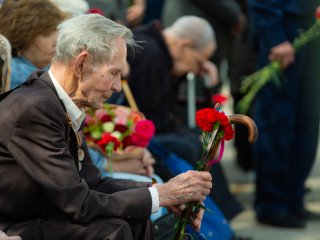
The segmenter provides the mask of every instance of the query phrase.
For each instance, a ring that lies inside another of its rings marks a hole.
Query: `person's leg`
[[[291,192],[290,205],[291,211],[296,212],[302,211],[304,207],[303,200],[305,189],[305,181],[309,174],[314,163],[318,144],[320,109],[320,100],[319,96],[320,88],[320,70],[319,66],[320,62],[317,56],[320,56],[320,43],[317,41],[313,41],[305,50],[305,61],[303,61],[300,67],[303,71],[300,79],[301,85],[299,89],[299,98],[297,104],[297,120],[295,130],[294,146],[292,153],[293,162],[292,177],[290,188]]]
[[[303,227],[304,223],[290,215],[288,200],[292,198],[290,188],[291,182],[294,177],[293,174],[294,158],[292,154],[294,146],[293,144],[296,137],[295,128],[297,120],[297,102],[299,94],[299,76],[301,76],[301,70],[298,66],[302,59],[296,58],[296,62],[287,69],[283,75],[280,86],[272,82],[268,83],[260,92],[255,104],[253,111],[254,116],[259,132],[259,136],[257,141],[253,147],[254,160],[256,164],[256,196],[255,207],[258,221],[268,224],[287,227]]]
[[[15,235],[19,235],[25,240],[66,240],[64,239],[73,240],[84,239],[88,240],[119,239],[130,240],[137,239],[135,240],[146,239],[153,239],[152,229],[149,222],[145,224],[134,223],[130,225],[130,224],[123,220],[118,218],[104,218],[93,220],[87,223],[76,223],[72,222],[63,215],[55,215],[49,217],[17,223],[10,226],[5,232],[10,236]]]

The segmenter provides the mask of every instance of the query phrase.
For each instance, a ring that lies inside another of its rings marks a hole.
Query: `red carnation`
[[[149,143],[155,132],[155,127],[152,121],[148,120],[142,120],[138,122],[137,123],[135,127],[135,131],[132,135],[131,138],[132,144],[141,147],[146,147]]]
[[[219,113],[217,110],[210,108],[206,108],[198,111],[197,110],[196,117],[196,124],[205,132],[211,132],[213,129],[213,124],[219,120]]]
[[[120,124],[116,124],[115,127],[115,129],[113,130],[118,131],[121,133],[123,133],[127,131],[128,129],[128,127],[124,125]]]
[[[97,142],[97,143],[104,152],[106,147],[109,143],[113,143],[114,145],[113,150],[114,148],[114,152],[115,151],[120,147],[121,143],[120,141],[109,133],[103,133],[102,136],[101,140]]]
[[[95,111],[95,114],[98,119],[102,122],[104,123],[105,122],[111,121],[112,119],[111,117],[105,109],[99,109]]]
[[[131,138],[131,136],[128,136],[126,137],[122,140],[123,148],[124,149],[129,146],[132,145],[133,145]]]
[[[222,94],[216,94],[212,96],[212,101],[213,105],[214,105],[218,103],[221,105],[223,105],[228,99],[228,97]]]
[[[319,21],[320,19],[320,7],[317,7],[315,14],[316,17]]]
[[[88,10],[88,13],[95,14],[99,14],[103,16],[104,16],[104,11],[102,9],[98,8],[92,8]]]
[[[231,125],[232,124],[227,124],[229,125],[224,126],[223,130],[224,132],[224,139],[228,141],[232,139],[233,139],[234,135],[234,131]]]

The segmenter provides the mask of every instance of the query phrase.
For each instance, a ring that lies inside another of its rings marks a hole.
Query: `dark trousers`
[[[13,224],[6,230],[7,236],[12,236],[17,235],[21,236],[23,240],[67,240],[104,240],[108,239],[121,240],[146,240],[153,239],[153,234],[150,222],[148,220],[147,224],[130,223],[118,218],[103,218],[90,221],[90,222],[81,224],[72,222],[62,215],[55,215],[47,217]]]
[[[257,99],[254,109],[254,118],[258,127],[259,133],[258,141],[254,145],[254,158],[256,165],[256,171],[257,175],[256,184],[256,199],[255,204],[257,215],[262,216],[294,212],[302,210],[303,206],[303,199],[305,191],[305,181],[309,174],[315,159],[319,134],[320,96],[320,79],[319,64],[320,45],[318,40],[312,43],[297,56],[295,63],[287,69],[282,77],[280,87],[273,82],[267,85],[260,93]]]

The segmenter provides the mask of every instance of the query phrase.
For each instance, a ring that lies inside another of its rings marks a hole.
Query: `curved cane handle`
[[[239,114],[234,114],[229,116],[229,121],[233,124],[240,124],[245,125],[248,131],[248,140],[250,143],[254,143],[256,140],[258,136],[258,132],[257,127],[254,121],[249,117],[245,115]]]

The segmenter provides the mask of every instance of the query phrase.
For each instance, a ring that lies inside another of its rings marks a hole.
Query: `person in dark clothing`
[[[316,39],[300,50],[296,55],[292,43],[294,38],[301,32],[309,28],[315,21],[314,14],[318,1],[313,0],[309,1],[295,0],[282,1],[266,0],[262,1],[256,0],[249,0],[249,7],[258,43],[259,50],[258,63],[260,68],[272,60],[278,61],[283,69],[282,80],[280,86],[271,80],[258,94],[252,110],[255,121],[259,130],[259,137],[253,148],[253,154],[256,165],[256,192],[255,207],[257,219],[260,223],[282,227],[301,228],[305,226],[305,220],[320,219],[319,215],[307,211],[304,206],[305,182],[312,168],[315,158],[319,133],[320,104],[319,100],[320,78],[319,58],[320,54],[320,40]]]
[[[198,135],[186,129],[182,129],[176,122],[173,111],[174,98],[176,94],[173,88],[173,77],[177,77],[185,75],[189,71],[197,73],[204,72],[210,73],[214,82],[216,78],[215,66],[207,60],[213,53],[215,46],[214,34],[212,29],[208,23],[200,18],[192,16],[187,16],[179,20],[176,24],[169,28],[162,29],[159,22],[152,22],[148,24],[137,28],[133,30],[134,36],[136,40],[142,47],[141,52],[128,60],[130,67],[130,72],[128,80],[131,89],[139,107],[140,111],[144,113],[146,117],[154,122],[156,127],[156,140],[167,147],[174,152],[178,153],[180,157],[194,163],[201,155],[202,146]],[[192,29],[198,29],[192,34]],[[199,38],[195,39],[198,33]]]
[[[155,239],[149,219],[151,212],[156,212],[160,206],[168,207],[177,213],[183,208],[183,204],[192,201],[202,202],[209,193],[212,185],[212,178],[209,172],[190,171],[180,174],[166,183],[147,183],[100,177],[99,170],[93,165],[86,145],[81,136],[81,130],[85,116],[84,108],[89,107],[96,109],[101,108],[105,100],[113,93],[121,90],[121,75],[126,66],[127,48],[136,46],[130,30],[125,27],[97,14],[87,14],[69,19],[59,25],[57,48],[49,72],[37,71],[32,73],[28,80],[16,88],[0,95],[0,110],[2,114],[0,121],[0,230],[11,236],[21,236],[23,240],[34,239],[54,240],[67,239]],[[198,213],[193,223],[195,229],[199,231],[204,212],[202,208]]]
[[[134,56],[127,59],[130,65],[130,73],[128,79],[129,84],[140,111],[144,113],[146,117],[154,122],[156,126],[156,135],[154,139],[158,144],[175,153],[195,166],[195,162],[200,158],[202,150],[202,144],[199,134],[183,127],[176,121],[173,108],[176,93],[174,87],[174,77],[181,77],[190,71],[196,74],[209,73],[214,85],[217,82],[216,69],[214,65],[206,59],[211,57],[216,45],[214,36],[214,32],[209,23],[201,18],[192,16],[185,16],[177,20],[174,24],[167,28],[162,29],[161,24],[156,21],[150,23],[133,29],[134,37],[140,44],[142,48],[140,52]],[[217,163],[212,170],[215,174],[215,178],[218,183],[213,185],[215,189],[212,193],[214,199],[225,215],[229,220],[242,210],[242,207],[230,193],[228,189],[227,183],[223,176],[222,170]],[[158,158],[155,167],[155,172],[165,180],[169,178],[168,170],[162,169],[166,167],[161,165],[161,159]]]
[[[159,22],[155,22],[133,29],[134,37],[136,41],[140,43],[142,49],[140,53],[128,59],[130,67],[129,82],[130,87],[135,97],[140,110],[150,119],[155,123],[157,133],[165,133],[177,130],[177,126],[172,110],[175,94],[173,87],[173,77],[180,77],[189,72],[193,72],[197,74],[202,72],[209,73],[213,82],[217,81],[215,66],[207,60],[213,53],[215,48],[215,40],[213,30],[207,22],[200,18],[192,16],[187,16],[180,19],[170,27],[163,30]],[[198,27],[198,31],[194,29]]]

